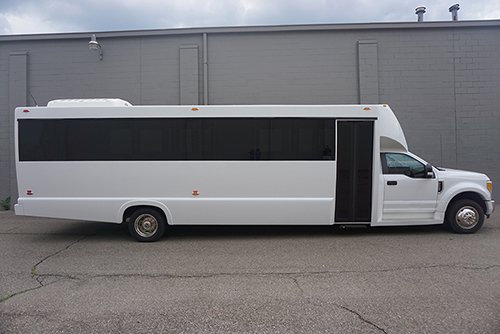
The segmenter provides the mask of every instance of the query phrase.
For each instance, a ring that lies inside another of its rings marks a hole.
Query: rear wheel
[[[446,223],[450,229],[456,233],[465,234],[474,233],[480,229],[484,222],[485,216],[482,207],[475,201],[468,199],[461,199],[451,204],[446,215]]]
[[[150,242],[159,240],[165,232],[166,227],[167,223],[165,218],[163,214],[157,210],[152,208],[140,208],[135,211],[131,216],[128,222],[128,227],[130,235],[134,237],[137,240],[143,242]]]

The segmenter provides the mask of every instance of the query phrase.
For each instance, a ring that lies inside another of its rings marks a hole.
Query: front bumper
[[[488,218],[495,210],[495,201],[493,200],[489,200],[491,201],[485,201],[486,207],[486,211],[485,213]]]

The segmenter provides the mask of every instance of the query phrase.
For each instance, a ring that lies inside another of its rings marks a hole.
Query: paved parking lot
[[[429,333],[500,333],[500,214],[498,209],[479,233],[472,235],[456,235],[435,227],[413,228],[354,228],[342,230],[325,227],[179,227],[171,229],[169,235],[157,243],[138,243],[132,240],[122,226],[84,222],[18,217],[9,212],[0,212],[0,333],[99,333],[108,332],[155,333],[162,332],[211,333],[230,332]]]

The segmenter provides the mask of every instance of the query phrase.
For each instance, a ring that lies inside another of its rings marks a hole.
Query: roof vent
[[[460,8],[459,4],[455,4],[450,7],[449,8],[449,12],[451,13],[452,17],[452,21],[457,21],[458,19],[458,11]]]
[[[132,106],[132,104],[122,99],[117,99],[108,98],[104,99],[59,99],[48,102],[47,107],[92,107],[105,106],[109,107],[128,106]]]
[[[419,22],[423,22],[423,18],[424,14],[426,11],[426,7],[422,6],[415,8],[415,13],[417,16],[417,21]]]

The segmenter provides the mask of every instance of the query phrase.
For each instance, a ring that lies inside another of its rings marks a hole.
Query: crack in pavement
[[[349,312],[357,316],[361,321],[374,327],[378,330],[386,334],[387,334],[387,331],[383,328],[381,327],[369,320],[364,317],[358,312],[341,304],[334,303],[332,304],[339,308]]]
[[[41,284],[37,279],[37,281],[39,284],[40,285],[30,288],[15,292],[11,294],[1,297],[0,298],[0,303],[1,303],[10,299],[14,297],[25,293],[28,292],[39,289],[43,287],[48,286],[55,283],[60,280],[51,282],[46,284]]]
[[[304,293],[296,278],[302,276],[327,275],[358,273],[380,273],[410,270],[415,270],[444,268],[482,271],[500,267],[500,265],[495,264],[481,267],[477,266],[462,264],[443,264],[429,265],[411,266],[391,268],[368,270],[337,270],[282,272],[231,272],[199,274],[191,274],[187,275],[162,273],[156,274],[130,273],[132,274],[121,273],[99,274],[94,275],[84,274],[52,273],[38,273],[38,267],[43,263],[53,257],[65,251],[93,234],[86,234],[62,248],[46,256],[36,263],[31,269],[31,276],[38,284],[38,286],[19,291],[0,298],[0,303],[20,294],[35,290],[48,285],[65,279],[76,280],[85,280],[97,278],[132,278],[136,277],[145,278],[166,278],[177,279],[226,277],[249,276],[247,277],[267,276],[286,277],[292,279],[300,290],[302,295]],[[55,277],[59,279],[47,284],[44,283],[44,278]],[[357,314],[357,313],[340,305],[337,306]],[[64,236],[69,234],[60,234]],[[357,315],[362,319],[361,315]]]
[[[36,279],[41,285],[43,285],[37,278],[39,275],[37,271],[38,266],[40,265],[47,260],[57,255],[83,240],[92,235],[83,235],[82,237],[62,248],[53,253],[48,255],[39,261],[32,267],[31,272],[32,277]]]
[[[59,277],[63,276],[58,274],[44,275],[46,274],[40,275],[37,271],[38,266],[47,260],[54,256],[55,256],[68,249],[72,246],[90,236],[92,235],[83,235],[82,237],[62,248],[46,256],[39,261],[34,265],[32,266],[31,271],[31,276],[38,284],[38,286],[33,287],[19,291],[13,293],[0,298],[0,303],[4,302],[16,296],[44,287],[59,281],[59,280],[54,281],[50,283],[46,284],[43,283],[43,278],[48,276],[55,277]]]
[[[349,312],[355,315],[363,322],[369,325],[386,334],[387,334],[387,331],[373,322],[367,319],[358,312],[352,309],[340,304],[335,303],[331,303],[338,308]],[[311,298],[305,296],[304,290],[298,280],[297,277],[290,277],[291,281],[292,280],[299,291],[299,296],[310,304],[318,307],[322,307],[324,306],[314,302],[310,299]]]
[[[81,278],[68,274],[63,273],[57,274],[52,274],[48,273],[50,274],[37,274],[37,278],[38,277],[43,280],[45,278],[56,277],[61,279],[74,280],[81,280]]]
[[[270,276],[283,277],[292,279],[299,290],[302,296],[304,296],[304,292],[296,277],[338,274],[361,273],[381,273],[411,270],[415,270],[445,268],[482,271],[500,267],[500,265],[491,265],[482,267],[459,264],[448,264],[434,265],[412,266],[370,270],[335,270],[295,272],[284,272],[224,273],[200,274],[183,275],[169,274],[151,274],[135,273],[129,274],[121,273],[99,274],[94,275],[84,274],[52,273],[37,273],[37,267],[50,258],[66,250],[75,244],[91,235],[84,235],[84,236],[65,247],[47,256],[34,265],[32,269],[32,277],[38,282],[39,286],[21,291],[0,299],[0,303],[17,295],[34,290],[65,279],[72,280],[90,280],[96,278],[143,278],[184,279],[199,279],[223,277],[266,277]],[[357,315],[360,319],[386,333],[384,329],[370,322],[357,312],[339,304],[333,304],[336,306]],[[51,277],[61,278],[48,284],[43,284],[43,278],[48,278]],[[313,302],[306,298],[307,301],[313,305],[323,307]]]
[[[411,270],[434,269],[445,268],[479,271],[484,271],[496,268],[500,268],[500,265],[492,265],[480,267],[476,266],[469,266],[461,264],[442,264],[440,265],[432,265],[412,266],[392,268],[367,270],[335,270],[313,271],[271,272],[227,272],[215,273],[183,274],[155,273],[157,274],[139,273],[119,273],[97,274],[75,273],[71,274],[67,273],[45,273],[41,274],[37,273],[34,275],[48,277],[52,276],[78,280],[87,280],[97,278],[146,278],[185,279],[228,277],[236,277],[241,276],[256,277],[260,276],[265,277],[269,276],[284,277],[288,277],[293,276],[297,277],[304,276],[312,276],[355,273],[359,274],[366,273],[381,273]]]
[[[300,293],[299,293],[302,298],[305,298],[304,293],[304,291],[302,287],[299,283],[297,277],[291,277],[292,280],[298,289]],[[306,299],[308,299],[307,297]]]
[[[22,290],[5,296],[0,298],[0,303],[1,303],[8,300],[9,299],[18,295],[31,291],[41,288],[43,286],[37,286],[35,287],[34,287]]]

